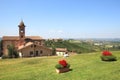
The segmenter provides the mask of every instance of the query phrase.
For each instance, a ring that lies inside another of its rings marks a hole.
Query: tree
[[[55,55],[56,53],[56,49],[54,45],[52,45],[52,55]]]
[[[8,47],[8,56],[11,58],[18,58],[19,56],[17,51],[14,46],[15,45],[11,45],[9,46]]]

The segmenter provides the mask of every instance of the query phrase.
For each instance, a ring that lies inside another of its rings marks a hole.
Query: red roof
[[[3,36],[2,40],[19,40],[19,36]],[[43,38],[39,36],[27,36],[24,38],[29,38],[33,40],[41,40]]]
[[[67,52],[67,49],[65,48],[56,48],[56,51]]]
[[[19,37],[17,36],[3,36],[2,40],[19,40]]]
[[[29,38],[35,40],[39,40],[44,39],[42,37],[38,36],[27,36],[24,38]]]

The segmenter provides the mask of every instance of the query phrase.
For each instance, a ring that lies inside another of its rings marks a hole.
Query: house
[[[17,51],[22,54],[23,57],[36,56],[40,56],[51,55],[52,53],[52,49],[50,49],[44,46],[44,41],[45,41],[42,37],[38,36],[26,36],[25,33],[25,26],[23,21],[22,20],[18,26],[19,28],[19,36],[4,36],[2,37],[3,51],[3,55],[9,56],[8,55],[8,48],[7,50],[8,46],[13,45],[14,45]],[[32,47],[33,46],[35,47]]]
[[[56,53],[58,56],[62,56],[68,52],[66,48],[56,48]]]
[[[95,46],[99,46],[103,45],[103,43],[94,43]]]
[[[22,57],[28,57],[41,56],[51,56],[52,54],[52,52],[50,48],[47,48],[45,47],[32,42],[29,42],[24,45],[19,46],[18,49],[19,53],[23,54],[22,55]]]

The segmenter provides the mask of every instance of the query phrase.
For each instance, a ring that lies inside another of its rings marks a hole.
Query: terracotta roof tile
[[[3,35],[2,40],[19,40],[19,36],[4,36]],[[33,40],[41,40],[43,38],[39,36],[27,36],[24,38],[29,38]]]
[[[67,49],[65,48],[56,48],[56,51],[65,51],[66,53]]]
[[[4,36],[3,35],[2,40],[19,40],[19,37],[17,36]]]
[[[34,40],[38,40],[43,39],[42,37],[38,36],[27,36],[24,38],[29,38]]]

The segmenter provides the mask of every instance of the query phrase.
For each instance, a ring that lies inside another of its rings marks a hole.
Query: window
[[[41,54],[44,52],[41,50],[40,53]]]
[[[38,44],[41,45],[41,43]]]
[[[36,45],[33,46],[36,47]]]
[[[36,51],[36,56],[38,56],[38,51]]]
[[[33,56],[33,51],[30,51],[30,56]]]

